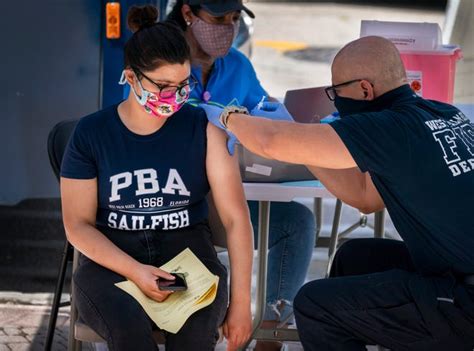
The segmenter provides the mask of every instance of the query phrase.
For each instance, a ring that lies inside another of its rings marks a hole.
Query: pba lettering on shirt
[[[168,173],[162,179],[154,168],[147,168],[128,172],[124,172],[113,175],[109,177],[110,187],[109,208],[110,212],[107,217],[107,225],[112,228],[126,230],[153,230],[157,229],[171,230],[189,226],[189,215],[187,207],[189,205],[191,193],[187,188],[180,175],[176,169],[169,169]],[[163,179],[164,186],[159,182]]]
[[[432,132],[433,137],[440,146],[444,160],[449,169],[454,177],[474,171],[474,126],[464,114],[460,112],[447,120],[441,119],[426,121],[425,123]]]

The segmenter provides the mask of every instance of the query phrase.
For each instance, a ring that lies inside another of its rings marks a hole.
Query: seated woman
[[[64,223],[68,239],[82,254],[79,266],[74,275],[74,291],[80,318],[106,340],[110,350],[157,350],[152,335],[153,323],[136,300],[113,284],[127,279],[132,280],[149,298],[161,302],[170,294],[159,290],[156,280],[174,278],[158,267],[189,247],[211,272],[220,277],[216,300],[211,305],[193,314],[177,334],[166,333],[166,350],[213,350],[218,336],[218,327],[222,325],[232,351],[247,340],[251,331],[250,292],[252,257],[252,230],[236,161],[226,150],[226,135],[208,122],[202,109],[185,104],[194,84],[190,76],[190,50],[181,30],[170,23],[156,23],[158,12],[153,6],[131,7],[128,16],[128,25],[134,33],[125,46],[125,67],[121,81],[130,85],[131,93],[125,101],[80,119],[66,151],[61,170],[61,192]],[[206,196],[210,190],[226,231],[231,267],[231,295],[228,308],[227,271],[219,261],[211,241],[211,233],[207,220],[208,212]]]

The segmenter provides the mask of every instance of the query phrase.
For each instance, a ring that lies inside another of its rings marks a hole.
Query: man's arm
[[[303,124],[287,122],[273,121],[263,118],[255,118],[240,114],[231,114],[228,119],[227,126],[230,131],[235,134],[242,144],[251,151],[264,157],[292,163],[305,164],[328,189],[332,193],[346,203],[365,213],[370,213],[384,208],[384,204],[368,173],[362,173],[357,166],[346,146],[331,126],[326,124]]]
[[[362,212],[367,214],[382,210],[385,206],[383,201],[374,185],[368,172],[362,173],[359,168],[342,169],[338,170],[322,168],[313,166],[306,166],[325,186],[330,192],[345,203],[360,210]]]
[[[333,169],[341,169],[352,168],[357,166],[354,160],[344,144],[332,127],[326,124],[303,124],[290,122],[274,121],[264,118],[256,118],[242,114],[232,113],[227,120],[227,127],[247,149],[264,157],[292,163],[301,164]]]

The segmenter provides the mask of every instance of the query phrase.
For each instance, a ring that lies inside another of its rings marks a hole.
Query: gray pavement
[[[30,305],[10,303],[0,304],[0,351],[32,350],[36,351],[43,350],[46,331],[47,321],[49,314],[49,306],[39,305]],[[62,351],[67,349],[67,341],[69,322],[69,315],[68,311],[60,311],[58,318],[53,350],[58,351]],[[36,298],[33,293],[30,298]]]

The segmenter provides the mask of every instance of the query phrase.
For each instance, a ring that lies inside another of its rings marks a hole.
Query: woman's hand
[[[158,280],[160,277],[169,280],[173,280],[176,278],[174,276],[154,266],[141,264],[130,279],[137,285],[142,292],[150,298],[158,302],[164,301],[173,291],[165,291],[159,290],[158,285]]]
[[[227,315],[223,325],[223,332],[228,342],[227,347],[227,351],[231,351],[236,350],[240,347],[244,345],[251,336],[252,328],[252,321],[251,317],[250,304],[245,307],[241,304],[233,303],[231,302],[227,312]]]

